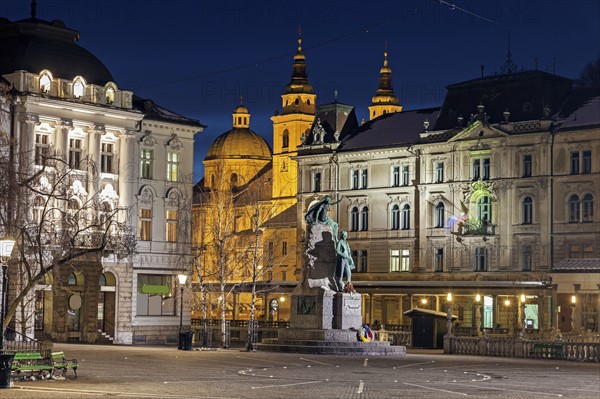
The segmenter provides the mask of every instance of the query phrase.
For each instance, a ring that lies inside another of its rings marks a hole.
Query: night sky
[[[356,106],[358,119],[367,118],[367,108],[375,92],[386,43],[394,79],[394,90],[406,110],[442,105],[446,85],[482,76],[480,66],[484,65],[485,76],[499,71],[506,59],[510,33],[513,61],[521,70],[536,68],[576,79],[584,65],[600,55],[600,2],[594,0],[482,1],[467,0],[359,1],[191,1],[186,0],[52,1],[38,0],[37,17],[45,20],[62,19],[67,27],[81,32],[80,45],[95,54],[111,71],[119,87],[131,90],[185,116],[196,118],[209,127],[196,137],[195,182],[202,177],[202,161],[210,144],[218,135],[231,128],[231,113],[242,96],[252,115],[251,128],[271,142],[272,128],[269,118],[280,105],[280,95],[290,79],[299,25],[301,29],[309,76],[320,104],[334,101],[334,90],[338,90],[338,101]],[[30,2],[26,0],[0,0],[0,17],[16,20],[30,17]]]

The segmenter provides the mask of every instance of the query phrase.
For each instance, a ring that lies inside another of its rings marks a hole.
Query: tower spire
[[[309,82],[306,70],[305,57],[303,53],[301,31],[299,26],[298,32],[297,47],[297,51],[294,57],[294,62],[292,75],[290,83],[286,86],[285,91],[287,93],[313,93],[313,89]]]
[[[398,112],[402,111],[402,106],[399,105],[399,99],[395,96],[392,85],[392,71],[389,65],[388,58],[387,43],[386,41],[384,48],[384,56],[383,65],[380,70],[379,84],[375,95],[372,99],[372,104],[369,108],[370,118],[373,119],[383,114]]]

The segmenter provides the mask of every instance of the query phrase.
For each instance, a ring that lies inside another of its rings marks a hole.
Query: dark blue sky
[[[574,1],[545,0],[531,1],[420,0],[406,1],[262,1],[123,0],[117,1],[52,1],[38,0],[38,19],[62,19],[68,27],[81,33],[80,44],[100,58],[114,75],[117,84],[186,116],[196,118],[209,127],[196,137],[195,182],[202,177],[201,162],[209,145],[217,136],[231,127],[231,112],[239,102],[240,94],[252,114],[251,127],[271,142],[272,129],[269,118],[280,105],[280,94],[290,79],[298,29],[301,24],[309,77],[321,104],[332,101],[334,90],[338,90],[338,101],[356,106],[358,118],[367,118],[367,108],[376,89],[384,46],[387,42],[396,93],[407,110],[442,104],[447,84],[480,77],[482,63],[486,75],[499,71],[506,58],[509,31],[514,64],[532,70],[537,56],[537,68],[575,79],[585,64],[600,55],[600,2],[592,0]],[[30,17],[30,2],[26,0],[1,0],[0,16],[15,20]]]

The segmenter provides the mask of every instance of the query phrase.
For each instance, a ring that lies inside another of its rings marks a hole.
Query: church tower
[[[399,112],[401,112],[403,107],[399,104],[399,100],[395,95],[392,86],[392,69],[388,66],[387,51],[384,51],[384,61],[383,66],[380,70],[379,85],[376,94],[372,99],[372,103],[369,107],[369,112],[370,120],[374,119],[384,114]]]
[[[297,51],[294,57],[293,71],[290,83],[286,87],[282,96],[282,113],[277,113],[271,117],[273,124],[273,189],[272,194],[273,198],[291,198],[294,203],[297,192],[297,163],[291,158],[297,155],[297,148],[300,144],[302,135],[308,134],[314,119],[316,96],[308,80],[304,55],[302,51],[302,40],[299,36]]]

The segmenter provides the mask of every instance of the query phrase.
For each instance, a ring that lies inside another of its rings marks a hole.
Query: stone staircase
[[[107,345],[111,345],[113,344],[113,340],[114,338],[109,335],[105,332],[98,330],[98,337],[96,341],[96,344]]]

